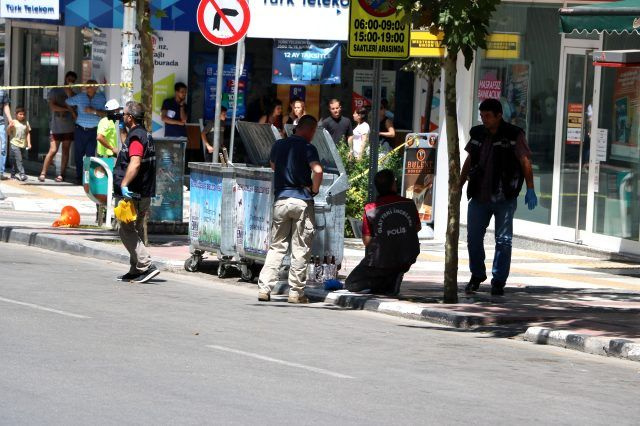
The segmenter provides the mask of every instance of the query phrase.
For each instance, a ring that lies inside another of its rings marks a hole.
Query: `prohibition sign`
[[[229,46],[235,44],[246,35],[250,21],[250,12],[247,0],[200,0],[197,10],[197,21],[198,27],[202,35],[211,43],[218,46]]]
[[[358,2],[363,9],[369,14],[375,17],[379,17],[380,18],[389,16],[396,12],[395,1],[389,0],[358,0]]]

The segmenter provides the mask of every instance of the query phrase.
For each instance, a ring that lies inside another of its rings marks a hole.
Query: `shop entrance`
[[[58,35],[57,26],[50,29],[22,28],[14,27],[12,36],[16,41],[15,45],[23,48],[13,54],[16,62],[14,82],[18,85],[53,85],[57,83],[59,57],[58,50]],[[17,90],[12,93],[11,100],[12,110],[17,106],[22,106],[26,108],[32,130],[31,137],[33,148],[29,155],[32,160],[36,160],[38,154],[43,154],[47,152],[49,147],[48,137],[49,129],[49,113],[47,96],[48,90],[39,88],[37,89]]]
[[[589,175],[589,161],[591,141],[591,132],[594,107],[594,85],[593,48],[565,47],[563,54],[564,92],[559,93],[558,115],[563,118],[557,122],[561,127],[556,133],[557,137],[556,146],[560,148],[559,165],[556,169],[559,174],[559,187],[557,192],[558,210],[557,222],[560,227],[569,228],[574,232],[567,234],[566,238],[580,244],[582,240],[580,233],[587,229],[587,224]]]

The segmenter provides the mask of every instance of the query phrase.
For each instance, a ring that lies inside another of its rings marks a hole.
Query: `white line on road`
[[[40,310],[54,313],[75,318],[85,319],[89,319],[90,317],[85,316],[64,311],[33,304],[0,297],[0,301],[29,307]]]
[[[354,377],[331,371],[320,368],[314,367],[273,358],[258,354],[216,345],[205,345],[209,348],[241,355],[257,359],[287,366],[306,370],[338,378],[347,379],[354,379]]]

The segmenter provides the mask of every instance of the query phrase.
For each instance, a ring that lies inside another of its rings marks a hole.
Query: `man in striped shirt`
[[[105,95],[101,92],[98,92],[97,86],[87,86],[84,91],[66,100],[67,105],[77,108],[77,117],[75,122],[74,141],[74,151],[76,170],[76,179],[78,184],[82,184],[83,156],[95,156],[97,133],[97,127],[101,118],[106,115],[104,108],[106,101]],[[87,80],[86,85],[96,85],[98,81],[92,80]]]

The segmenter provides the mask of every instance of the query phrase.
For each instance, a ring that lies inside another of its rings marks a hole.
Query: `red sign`
[[[205,39],[211,43],[218,46],[229,46],[235,44],[245,36],[248,30],[250,21],[250,12],[247,0],[200,0],[197,10],[197,22],[199,30]]]

